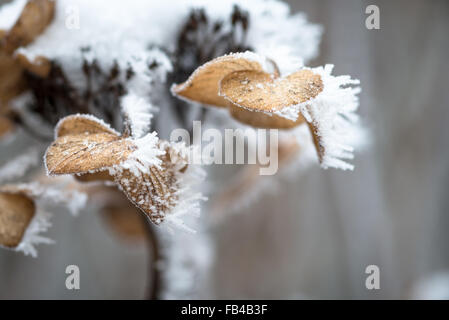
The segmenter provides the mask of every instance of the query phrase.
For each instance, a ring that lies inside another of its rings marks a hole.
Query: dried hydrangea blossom
[[[194,180],[203,179],[201,170],[189,164],[189,149],[178,143],[174,144],[158,139],[155,133],[150,133],[140,138],[134,138],[131,131],[131,136],[123,136],[102,121],[90,115],[73,115],[63,119],[58,123],[55,133],[55,140],[47,150],[44,159],[48,175],[60,175],[64,174],[81,175],[88,175],[100,172],[106,172],[112,178],[105,180],[113,180],[126,195],[130,201],[143,211],[154,224],[159,225],[165,222],[190,230],[182,221],[182,216],[189,214],[199,214],[199,201],[202,197],[200,193],[191,192]]]
[[[199,211],[198,200],[203,198],[191,188],[203,174],[188,162],[188,149],[181,145],[164,142],[148,132],[157,129],[157,119],[152,115],[160,106],[168,109],[178,103],[184,107],[170,110],[179,116],[186,105],[170,96],[168,88],[173,82],[183,81],[199,66],[214,58],[231,52],[254,51],[261,57],[267,56],[277,62],[277,66],[268,59],[261,70],[278,76],[294,72],[317,54],[321,28],[308,22],[302,13],[291,15],[288,5],[279,1],[231,0],[216,2],[200,0],[169,0],[165,2],[130,0],[125,3],[119,0],[76,1],[60,0],[54,2],[54,18],[50,19],[47,1],[37,0],[32,2],[44,4],[40,11],[50,24],[32,44],[20,41],[13,47],[19,72],[24,71],[29,91],[9,103],[15,106],[19,125],[37,128],[37,133],[41,133],[48,127],[52,128],[63,118],[70,114],[87,113],[95,115],[87,119],[96,123],[85,136],[86,123],[68,130],[57,137],[59,145],[53,149],[54,162],[47,168],[60,175],[69,170],[80,181],[100,181],[120,186],[132,202],[149,214],[155,223],[170,222],[180,225],[187,214]],[[190,297],[199,275],[211,262],[204,247],[210,246],[208,236],[190,237],[184,233],[176,233],[164,239],[164,246],[166,287],[163,297]],[[297,162],[296,154],[303,154],[301,135],[296,134],[300,126],[285,117],[290,114],[254,117],[254,112],[227,105],[232,115],[245,123],[265,121],[264,126],[292,128],[284,138],[296,137],[299,152],[294,144],[286,144],[288,151],[282,165]],[[81,15],[80,29],[72,30],[67,27],[67,8],[76,4]],[[25,5],[25,0],[13,0],[17,17]],[[202,230],[203,219],[193,219],[197,229]],[[5,7],[0,7],[0,23],[6,12]],[[185,128],[190,116],[180,117]],[[154,193],[140,192],[140,188],[151,189]],[[30,114],[44,121],[35,123]],[[111,128],[95,118],[102,118]],[[215,100],[225,100],[220,96],[215,96]],[[219,87],[210,90],[219,93]],[[312,141],[309,132],[307,143]],[[59,163],[58,156],[65,160]],[[122,15],[125,8],[128,15]]]
[[[129,93],[145,100],[148,108],[158,109],[155,103],[168,98],[165,90],[158,92],[152,89],[155,84],[181,80],[199,65],[213,58],[226,53],[250,49],[263,54],[271,53],[280,61],[292,61],[288,57],[298,57],[305,62],[317,55],[321,31],[321,27],[309,23],[303,13],[292,15],[287,4],[277,1],[250,1],[228,0],[217,2],[172,0],[161,3],[150,1],[131,0],[126,3],[127,16],[123,16],[123,1],[78,1],[76,5],[82,15],[81,28],[74,30],[67,26],[67,8],[73,5],[71,0],[55,0],[54,17],[50,25],[38,39],[17,49],[15,53],[25,65],[33,63],[26,75],[32,93],[25,102],[29,112],[41,118],[53,127],[59,119],[69,114],[90,113],[102,118],[119,130],[123,122],[118,113],[110,113],[109,109],[123,106],[121,98]],[[180,108],[176,99],[170,99],[169,103],[186,126],[185,106]],[[173,21],[179,21],[182,25],[166,22],[167,13]],[[96,12],[104,12],[106,7],[108,14],[99,16]],[[43,66],[46,71],[32,69]],[[0,7],[0,17],[3,11]]]
[[[353,169],[352,165],[347,163],[342,159],[352,159],[353,148],[346,143],[348,133],[352,132],[350,127],[355,125],[358,119],[355,113],[358,107],[359,81],[352,79],[348,76],[340,76],[336,77],[331,75],[332,65],[312,69],[304,68],[282,77],[277,73],[278,68],[273,68],[268,59],[251,52],[246,52],[219,57],[201,66],[183,84],[173,85],[172,92],[179,97],[221,107],[227,107],[234,118],[253,127],[267,128],[290,129],[305,123],[310,127],[320,163],[323,168],[333,167],[343,169]]]

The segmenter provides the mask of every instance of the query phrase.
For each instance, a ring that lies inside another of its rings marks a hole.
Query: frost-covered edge
[[[352,79],[349,75],[337,76],[331,75],[334,65],[328,64],[323,67],[310,68],[311,71],[321,76],[323,83],[323,90],[314,98],[297,106],[307,122],[313,124],[315,130],[315,134],[319,137],[319,142],[322,152],[321,166],[326,169],[330,167],[338,168],[344,170],[353,170],[354,166],[343,160],[354,158],[354,149],[350,144],[352,139],[350,135],[357,131],[353,130],[357,125],[359,118],[356,112],[359,105],[359,99],[357,95],[361,92],[360,83],[359,79]]]

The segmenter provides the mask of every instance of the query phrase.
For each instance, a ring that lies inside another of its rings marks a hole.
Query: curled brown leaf
[[[261,71],[264,69],[261,63],[255,60],[248,59],[246,56],[237,54],[230,54],[214,59],[198,68],[194,72],[184,83],[173,85],[172,92],[176,95],[189,100],[194,101],[208,105],[219,107],[227,107],[228,105],[227,101],[222,97],[218,95],[220,81],[227,75],[233,72],[246,70]]]
[[[4,38],[4,49],[7,54],[11,54],[18,48],[26,45],[32,42],[36,37],[40,35],[51,22],[53,18],[55,9],[55,1],[49,0],[29,0],[25,6],[19,18],[12,28],[6,34]]]
[[[131,141],[124,139],[117,133],[106,125],[93,118],[75,115],[64,118],[59,124],[56,130],[56,139],[47,150],[45,160],[47,170],[50,175],[67,174],[79,174],[88,173],[92,171],[97,171],[114,166],[126,160],[131,153],[135,150],[135,146]]]
[[[36,209],[33,199],[24,193],[19,192],[15,193],[10,191],[0,191],[0,245],[11,248],[17,247],[21,242],[26,230],[35,214]]]

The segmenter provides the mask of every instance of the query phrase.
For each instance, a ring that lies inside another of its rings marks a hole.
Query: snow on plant
[[[128,197],[130,201],[142,210],[154,224],[159,225],[165,222],[190,230],[183,223],[181,217],[187,214],[198,214],[197,201],[203,198],[201,194],[191,193],[184,181],[190,173],[189,160],[185,155],[189,152],[184,152],[181,147],[159,139],[154,132],[137,139],[121,135],[102,121],[90,115],[73,115],[61,119],[56,128],[55,140],[47,150],[44,159],[48,175],[60,175],[67,174],[80,175],[93,174],[103,171],[107,171],[110,177]]]
[[[200,66],[184,83],[172,86],[172,92],[182,98],[197,101],[204,104],[227,108],[232,116],[239,121],[254,127],[265,128],[290,129],[300,125],[306,122],[309,126],[316,146],[318,157],[323,168],[334,167],[344,169],[353,169],[353,166],[340,159],[351,159],[353,148],[345,144],[344,138],[347,128],[357,121],[356,111],[358,106],[358,99],[356,95],[361,91],[359,87],[352,88],[347,86],[356,85],[360,82],[347,76],[331,77],[332,65],[313,69],[303,68],[281,78],[275,62],[251,52],[222,56]]]
[[[209,121],[206,126],[246,126],[250,128],[274,128],[280,130],[279,153],[280,176],[297,176],[287,173],[296,168],[305,168],[318,159],[322,167],[354,168],[345,161],[353,157],[353,140],[357,134],[358,81],[346,76],[332,76],[332,66],[309,68],[303,66],[318,54],[321,27],[308,22],[303,13],[291,14],[288,5],[276,0],[229,0],[219,1],[193,0],[142,1],[138,0],[78,0],[15,0],[0,8],[0,138],[22,131],[45,142],[9,162],[0,169],[0,182],[10,184],[0,187],[0,245],[36,256],[35,244],[51,242],[40,234],[50,226],[46,209],[48,202],[63,204],[75,213],[84,206],[87,197],[78,190],[83,190],[109,204],[108,211],[141,211],[154,225],[166,226],[174,232],[163,235],[144,220],[144,227],[155,248],[161,247],[162,255],[155,256],[154,273],[163,272],[164,291],[151,296],[169,298],[192,296],[195,285],[212,263],[211,238],[205,217],[198,219],[204,186],[205,171],[190,162],[191,147],[158,138],[171,121],[191,131],[191,121],[219,118],[212,108],[191,109],[192,102],[219,107],[231,116]],[[276,183],[276,176],[267,178],[266,183],[260,183],[256,165],[250,166],[233,187],[212,198],[214,205],[229,211],[250,204],[264,185]],[[34,155],[43,153],[47,146],[42,167],[52,177],[64,175],[73,176],[69,188],[54,178],[43,184],[36,182],[21,185],[15,181],[36,164]],[[80,29],[67,28],[67,6],[78,6]],[[139,230],[139,218],[129,225],[113,227],[125,234]],[[127,224],[131,220],[114,217],[112,224]],[[116,206],[111,200],[121,191],[124,196]],[[199,230],[196,235],[176,231],[174,226],[188,231]],[[156,267],[165,264],[162,271]]]
[[[35,182],[31,183],[10,184],[0,186],[0,246],[22,252],[26,255],[37,257],[37,251],[35,246],[39,244],[50,244],[54,241],[41,234],[46,232],[51,225],[50,220],[51,215],[46,208],[53,205],[65,205],[73,214],[77,214],[79,210],[83,208],[87,199],[86,195],[76,190],[72,190],[61,187],[50,187]]]

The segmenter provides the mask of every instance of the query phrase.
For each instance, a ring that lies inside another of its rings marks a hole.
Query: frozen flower
[[[55,140],[47,150],[44,160],[49,175],[60,175],[64,174],[81,175],[99,174],[101,179],[113,181],[125,193],[129,200],[144,212],[151,221],[157,225],[166,222],[188,229],[180,218],[185,214],[199,214],[199,207],[198,200],[203,199],[200,193],[191,192],[190,187],[191,179],[202,178],[202,171],[196,171],[194,166],[189,164],[188,151],[183,145],[169,143],[158,138],[154,132],[137,139],[131,136],[121,135],[104,122],[92,116],[86,115],[73,115],[62,119],[56,127]]]
[[[189,78],[182,84],[176,84],[172,86],[172,93],[181,98],[219,107],[228,108],[231,116],[241,122],[254,127],[265,128],[290,129],[306,123],[310,128],[321,165],[325,168],[330,167],[345,169],[353,169],[352,165],[347,163],[342,159],[352,159],[353,148],[347,144],[348,138],[348,133],[353,133],[352,127],[358,119],[355,113],[358,107],[358,100],[357,95],[360,91],[359,87],[350,87],[360,82],[347,76],[331,76],[333,66],[329,65],[317,68],[304,68],[285,76],[280,75],[276,63],[271,60],[252,52],[246,52],[227,55],[214,59],[195,70]]]

